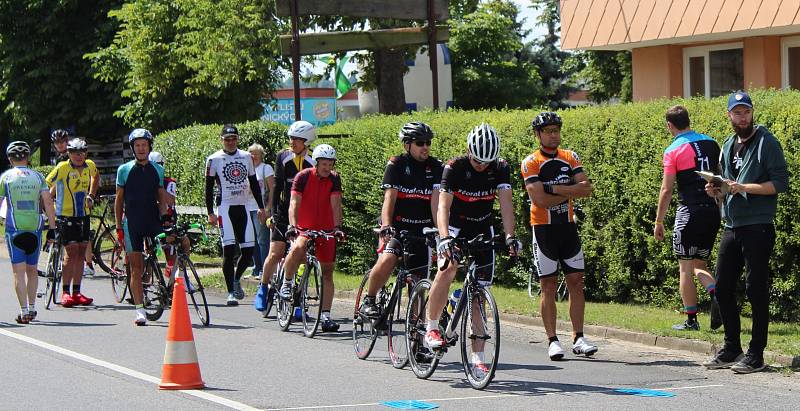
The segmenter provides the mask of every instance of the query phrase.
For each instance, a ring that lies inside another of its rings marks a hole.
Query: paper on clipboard
[[[723,194],[728,194],[730,189],[728,184],[724,181],[726,180],[719,175],[716,175],[710,172],[704,171],[695,171],[698,175],[705,179],[708,182],[720,188]],[[740,191],[740,193],[744,198],[748,198],[747,197],[746,193]]]

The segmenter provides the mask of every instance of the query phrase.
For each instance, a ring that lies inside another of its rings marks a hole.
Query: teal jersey
[[[47,191],[48,187],[42,174],[27,167],[19,166],[7,171],[0,176],[0,196],[5,198],[7,205],[6,217],[6,231],[32,231],[41,230],[43,226],[43,219],[41,215],[40,198],[42,192]]]

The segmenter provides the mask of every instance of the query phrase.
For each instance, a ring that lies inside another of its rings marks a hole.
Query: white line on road
[[[0,329],[0,334],[73,358],[129,376],[141,380],[158,385],[160,381],[158,378],[115,364],[73,351],[30,337],[3,329]],[[258,410],[257,408],[205,392],[197,390],[180,390],[181,393],[203,399],[220,405],[239,410]]]

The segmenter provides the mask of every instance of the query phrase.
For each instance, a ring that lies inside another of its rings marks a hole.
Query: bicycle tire
[[[404,293],[408,290],[409,296],[413,287],[409,284],[398,285],[397,296],[392,307],[387,307],[387,310],[391,310],[387,318],[388,327],[387,330],[388,337],[387,342],[390,360],[394,368],[401,369],[405,367],[408,363],[408,350],[406,346],[406,337],[405,332],[407,307],[403,307]]]
[[[482,390],[492,381],[497,367],[500,345],[500,330],[499,315],[495,301],[490,291],[482,287],[469,287],[467,291],[467,306],[463,311],[461,321],[461,336],[460,340],[462,363],[464,371],[471,386],[476,389]],[[481,361],[489,371],[484,372],[472,365],[472,353],[483,352]],[[476,309],[481,318],[477,319],[473,317]],[[476,320],[480,320],[484,324],[477,324]],[[488,343],[491,347],[486,349]],[[476,348],[482,349],[479,352]]]
[[[187,256],[181,256],[179,259],[181,266],[180,270],[183,276],[185,284],[185,289],[189,297],[202,324],[205,326],[210,326],[210,312],[202,283],[193,263]]]
[[[278,295],[277,297],[277,317],[279,328],[283,331],[287,331],[292,321],[293,313],[291,300],[284,299]],[[279,281],[278,284],[283,284],[285,274],[282,260],[278,265],[277,269]]]
[[[143,302],[146,316],[149,321],[157,321],[162,316],[168,300],[168,291],[161,271],[156,261],[154,256],[148,256],[145,260],[143,275],[143,279],[147,279],[146,284],[143,280]]]
[[[426,333],[427,323],[427,306],[430,289],[432,285],[429,280],[421,280],[414,288],[410,298],[406,315],[406,343],[408,352],[407,356],[413,372],[418,378],[425,379],[429,378],[437,368],[439,360],[442,357],[436,353],[429,350],[424,346],[424,338]]]
[[[363,276],[361,283],[355,298],[355,304],[353,316],[352,337],[354,350],[357,358],[364,360],[368,358],[374,347],[377,337],[377,333],[374,327],[371,319],[361,315],[360,310],[362,299],[366,294],[366,288],[371,271],[367,271]]]
[[[47,284],[45,294],[45,309],[49,311],[51,304],[58,304],[58,293],[60,286],[62,274],[63,264],[62,258],[63,248],[62,244],[54,243],[50,248],[50,252],[48,257],[47,270]]]
[[[93,261],[97,263],[104,272],[111,274],[116,270],[120,270],[123,263],[120,259],[122,246],[119,244],[114,226],[110,226],[105,229],[95,237],[92,247],[93,257]]]
[[[321,277],[321,268],[319,262],[314,258],[311,265],[307,263],[307,268],[304,273],[304,277],[301,281],[301,319],[303,326],[304,335],[309,338],[313,338],[318,330],[321,318],[324,289],[324,283]]]
[[[277,294],[278,288],[279,288],[277,284],[281,284],[278,281],[278,271],[276,270],[272,275],[269,282],[267,284],[267,292],[265,309],[262,314],[263,318],[268,318],[268,317],[272,310],[276,305]]]

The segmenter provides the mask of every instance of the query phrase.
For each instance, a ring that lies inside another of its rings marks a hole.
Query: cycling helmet
[[[316,139],[316,130],[314,126],[310,123],[306,121],[301,120],[293,123],[288,129],[287,134],[290,137],[300,138],[305,140],[305,145],[308,146]]]
[[[55,129],[51,134],[51,141],[54,141],[67,138],[69,137],[69,133],[66,130],[62,129]]]
[[[239,134],[238,130],[234,125],[230,124],[227,124],[223,126],[220,136],[224,138],[224,137],[231,136],[239,136]]]
[[[562,126],[562,120],[558,114],[554,112],[543,112],[534,118],[531,124],[537,131],[541,131],[544,127],[552,125]]]
[[[476,160],[483,163],[488,163],[497,159],[499,154],[500,139],[495,129],[486,123],[482,123],[470,131],[467,139],[468,153]]]
[[[79,138],[73,138],[68,142],[67,149],[68,152],[81,151],[87,151],[88,149],[87,143],[83,140]]]
[[[19,159],[25,158],[29,156],[31,151],[30,147],[27,142],[21,141],[12,141],[7,147],[6,153],[8,158]]]
[[[148,130],[141,128],[136,128],[129,134],[128,139],[130,144],[133,144],[134,141],[141,138],[146,139],[152,144],[153,140],[153,136]]]
[[[321,144],[314,148],[312,154],[312,158],[316,163],[319,159],[323,159],[336,160],[336,150],[331,146],[327,144]]]
[[[164,157],[158,152],[150,152],[148,158],[150,162],[156,163],[163,166],[164,164]]]
[[[398,134],[399,140],[403,143],[408,143],[417,140],[430,141],[433,137],[433,133],[430,127],[426,124],[422,122],[411,122],[403,125]]]

